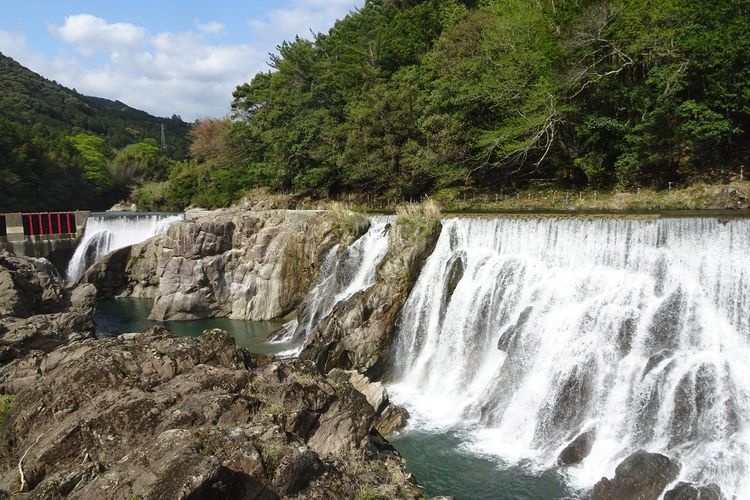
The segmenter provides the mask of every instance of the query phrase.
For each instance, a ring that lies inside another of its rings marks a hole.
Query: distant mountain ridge
[[[23,126],[45,126],[56,135],[85,132],[101,136],[112,148],[119,148],[148,138],[160,141],[161,125],[164,125],[166,141],[168,146],[166,153],[173,158],[183,158],[186,154],[188,144],[186,135],[190,125],[175,114],[170,118],[157,117],[121,102],[99,97],[86,96],[35,73],[10,57],[0,53],[0,117]]]

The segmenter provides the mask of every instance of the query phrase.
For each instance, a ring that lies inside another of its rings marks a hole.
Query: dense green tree
[[[0,177],[0,210],[11,211],[71,209],[104,209],[120,199],[127,197],[134,182],[167,179],[169,162],[186,155],[188,125],[175,115],[170,119],[154,117],[116,101],[84,96],[37,75],[0,53]],[[156,146],[163,124],[168,146],[162,151]]]
[[[40,135],[36,136],[25,128],[0,118],[0,199],[0,212],[17,211],[21,206],[25,210],[57,210],[87,208],[96,200],[82,169],[83,159],[73,145],[68,140]]]
[[[748,64],[750,56],[748,13],[750,1],[698,2],[679,0],[648,1],[644,0],[622,1],[593,2],[578,19],[571,38],[575,44],[573,55],[579,62],[579,71],[572,80],[570,94],[576,106],[575,118],[579,123],[577,130],[580,141],[580,164],[601,183],[616,182],[625,186],[649,184],[660,185],[669,181],[712,180],[721,179],[721,172],[737,160],[736,146],[747,145]]]
[[[104,193],[113,187],[113,180],[107,168],[107,157],[109,152],[107,146],[102,138],[89,134],[82,133],[68,138],[84,160],[84,176],[90,183],[95,193],[100,194]]]
[[[172,166],[165,203],[181,207],[191,203],[215,206],[229,204],[250,188],[261,186],[322,197],[356,192],[408,199],[443,190],[475,189],[482,191],[517,190],[540,183],[582,188],[665,186],[668,182],[723,181],[750,150],[750,24],[750,0],[484,0],[367,0],[362,8],[338,21],[328,33],[281,43],[270,62],[272,68],[234,90],[232,120],[204,121],[191,131],[191,160]]]
[[[165,181],[169,173],[169,160],[157,146],[148,142],[140,142],[123,147],[108,164],[108,169],[115,185],[120,186],[127,186],[137,180],[149,179],[156,181]]]

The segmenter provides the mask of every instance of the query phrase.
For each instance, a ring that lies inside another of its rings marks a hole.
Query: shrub
[[[13,395],[0,395],[0,425],[1,427],[10,412],[13,399]]]

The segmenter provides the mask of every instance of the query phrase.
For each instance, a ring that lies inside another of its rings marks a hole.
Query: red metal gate
[[[22,214],[23,231],[25,236],[44,235],[59,235],[74,234],[77,232],[75,212],[39,212],[35,213],[26,213]]]

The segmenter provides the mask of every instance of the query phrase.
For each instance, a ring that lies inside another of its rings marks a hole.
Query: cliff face
[[[173,225],[166,234],[111,254],[87,271],[81,281],[96,284],[102,296],[124,296],[154,298],[154,304],[150,318],[158,320],[185,320],[212,317],[228,317],[233,319],[262,320],[280,317],[290,312],[303,298],[316,278],[324,255],[334,246],[358,236],[367,229],[367,220],[361,216],[344,222],[334,213],[278,210],[252,212],[236,209],[229,209]]]

